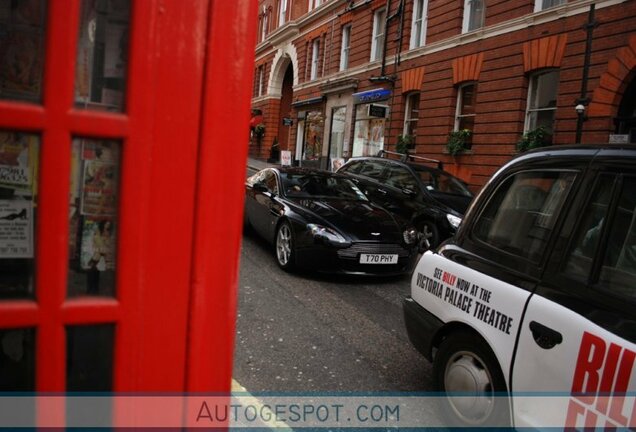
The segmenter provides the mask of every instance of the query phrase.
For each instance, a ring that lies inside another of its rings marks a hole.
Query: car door
[[[273,241],[274,230],[279,216],[278,210],[281,205],[275,201],[279,193],[278,181],[275,171],[271,169],[266,169],[259,181],[267,187],[267,191],[258,192],[254,190],[254,207],[252,213],[253,217],[250,221],[255,230],[262,236],[268,240]]]
[[[350,175],[354,182],[371,201],[380,204],[381,201],[385,199],[386,191],[382,189],[386,174],[385,172],[386,164],[385,160],[373,159],[362,159],[360,160],[353,160],[341,168],[338,172]]]
[[[378,201],[380,205],[393,213],[397,214],[407,220],[411,220],[422,208],[422,193],[419,186],[419,181],[410,170],[402,165],[388,161],[386,170],[385,179],[382,186],[377,189]]]
[[[568,214],[543,277],[535,293],[530,298],[522,324],[512,372],[513,410],[517,427],[614,428],[634,427],[636,418],[634,399],[618,396],[636,390],[636,374],[633,369],[636,353],[636,178],[636,172],[609,168],[590,171]]]

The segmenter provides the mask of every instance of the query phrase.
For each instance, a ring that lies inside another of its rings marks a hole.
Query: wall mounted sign
[[[376,89],[363,92],[355,93],[353,95],[353,104],[361,104],[368,103],[376,101],[388,99],[391,95],[391,90],[383,89]]]

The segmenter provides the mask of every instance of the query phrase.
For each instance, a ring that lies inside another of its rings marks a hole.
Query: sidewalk
[[[269,163],[263,160],[256,159],[248,157],[247,164],[247,175],[251,175],[262,169],[269,167],[273,167],[280,166],[279,164],[275,164]]]

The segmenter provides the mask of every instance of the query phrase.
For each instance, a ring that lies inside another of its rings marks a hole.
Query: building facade
[[[445,168],[467,181],[475,190],[484,184],[499,167],[526,146],[578,143],[636,142],[636,0],[260,0],[259,5],[258,37],[252,106],[255,123],[261,124],[259,134],[252,133],[250,155],[261,158],[278,157],[277,150],[288,151],[294,164],[330,169],[350,157],[376,154],[378,150],[408,150],[412,153],[444,161]]]

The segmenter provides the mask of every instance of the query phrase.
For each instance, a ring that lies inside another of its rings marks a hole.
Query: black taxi
[[[455,237],[421,257],[411,279],[411,295],[402,303],[410,341],[433,365],[435,387],[446,395],[441,399],[444,412],[455,425],[483,427],[510,425],[515,427],[604,428],[628,429],[636,427],[636,372],[634,367],[636,350],[636,146],[557,146],[521,154],[499,170],[473,201]]]

